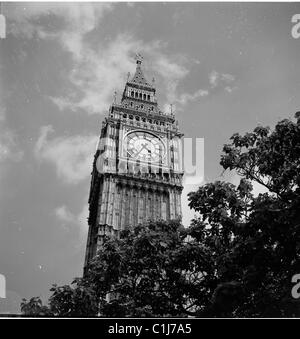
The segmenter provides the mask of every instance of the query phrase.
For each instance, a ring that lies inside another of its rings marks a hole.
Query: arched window
[[[148,95],[148,99],[150,102],[150,95]]]
[[[131,97],[134,97],[134,91],[131,91]]]
[[[139,93],[139,98],[142,99],[142,93]]]
[[[139,93],[135,92],[135,98],[138,98],[138,94]]]
[[[144,100],[146,100],[146,94],[144,94],[143,97]]]

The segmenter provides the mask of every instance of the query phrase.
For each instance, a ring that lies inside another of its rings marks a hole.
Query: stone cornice
[[[182,191],[183,187],[182,184],[178,184],[173,182],[169,182],[164,180],[160,180],[156,178],[146,178],[141,176],[129,174],[111,173],[104,173],[99,175],[105,177],[110,177],[114,179],[116,183],[120,184],[137,186],[141,185],[141,187],[147,187],[148,184],[150,188],[154,186],[152,185],[159,185],[156,187],[173,188],[177,189],[181,191]],[[184,173],[180,173],[178,174],[174,174],[182,178],[183,174]]]
[[[121,105],[115,104],[114,103],[111,107],[111,112],[117,111],[123,113],[138,115],[142,117],[160,120],[161,121],[167,121],[171,123],[174,123],[175,121],[175,117],[170,115],[167,115],[163,113],[159,114],[156,114],[145,112],[128,107],[125,107]]]
[[[156,93],[156,89],[150,86],[143,85],[141,84],[131,82],[127,82],[125,86],[127,86],[135,88],[144,90],[152,92]]]

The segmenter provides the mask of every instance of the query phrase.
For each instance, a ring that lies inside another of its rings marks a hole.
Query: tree
[[[54,284],[50,290],[52,294],[49,299],[48,306],[43,305],[40,297],[34,297],[29,300],[23,299],[21,305],[21,311],[24,316],[42,316],[53,317],[57,316],[64,317],[92,317],[97,315],[98,309],[98,303],[94,292],[92,288],[86,284],[85,280],[81,278],[76,278],[70,285],[58,286]]]
[[[186,316],[194,313],[190,310],[191,306],[188,299],[189,294],[183,291],[192,291],[195,282],[187,273],[189,260],[183,256],[183,250],[187,245],[185,241],[187,235],[186,231],[178,222],[174,221],[169,223],[163,222],[151,222],[146,225],[141,225],[131,230],[127,230],[122,233],[120,239],[107,240],[90,265],[86,277],[89,285],[94,287],[100,304],[100,313],[107,316]]]
[[[278,123],[272,133],[269,128],[258,127],[251,133],[233,135],[230,144],[224,145],[221,164],[225,170],[235,171],[240,177],[239,185],[219,181],[207,184],[189,194],[189,206],[198,213],[198,217],[193,220],[190,227],[185,229],[177,222],[152,222],[122,232],[119,238],[105,240],[102,247],[90,264],[84,278],[75,280],[73,286],[53,287],[47,312],[56,316],[98,316],[152,316],[245,317],[300,316],[299,300],[293,300],[290,295],[292,276],[300,272],[300,112],[296,123],[287,119]],[[23,301],[22,312],[40,312],[42,305],[38,300],[32,299],[27,303]],[[254,197],[252,185],[255,181],[267,188],[268,192]]]
[[[242,291],[236,304],[228,302],[228,308],[220,310],[222,315],[229,316],[300,316],[299,302],[290,298],[292,276],[300,271],[300,192],[299,188],[300,178],[300,114],[296,114],[297,124],[289,120],[284,120],[278,123],[272,133],[269,128],[258,127],[251,133],[241,136],[237,134],[233,135],[231,144],[225,145],[221,159],[221,164],[224,169],[235,170],[242,178],[238,187],[226,183],[218,182],[200,187],[198,191],[190,194],[190,206],[201,214],[198,220],[194,221],[191,229],[192,235],[197,238],[199,244],[206,243],[214,253],[215,273],[219,286],[233,282]],[[252,182],[256,182],[268,188],[268,193],[261,194],[257,197],[252,196]],[[236,289],[230,288],[231,293]]]
[[[22,299],[21,308],[21,310],[22,314],[29,317],[34,316],[52,316],[52,314],[50,310],[47,306],[42,306],[42,301],[40,297],[34,297],[27,301],[26,299]]]

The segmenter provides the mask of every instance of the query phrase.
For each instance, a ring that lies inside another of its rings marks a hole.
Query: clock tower
[[[94,159],[89,200],[89,216],[88,220],[89,228],[85,261],[85,266],[96,253],[103,241],[104,236],[118,236],[120,231],[146,222],[150,220],[172,220],[181,218],[181,197],[183,172],[182,167],[182,154],[181,139],[183,135],[179,130],[173,112],[165,113],[160,110],[157,101],[154,80],[150,84],[146,79],[142,70],[142,58],[139,54],[136,59],[136,71],[132,79],[128,76],[121,100],[118,104],[115,99],[109,110],[108,115],[103,121],[99,141]]]

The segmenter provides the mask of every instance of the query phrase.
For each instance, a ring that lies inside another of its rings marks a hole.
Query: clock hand
[[[143,148],[144,148],[149,152],[151,153],[152,151],[150,147],[150,150],[147,146],[147,144],[143,144]]]
[[[142,144],[142,146],[138,152],[135,156],[136,158],[140,152],[145,148],[147,149],[146,146],[146,144]]]

